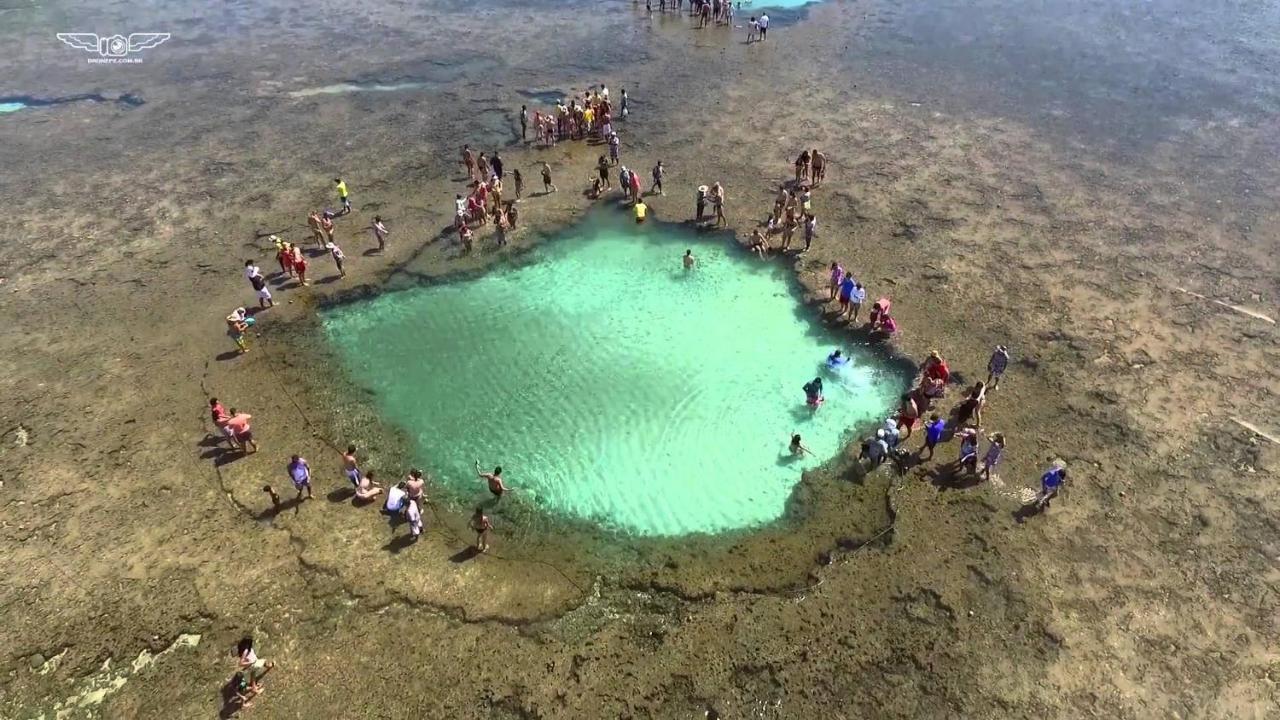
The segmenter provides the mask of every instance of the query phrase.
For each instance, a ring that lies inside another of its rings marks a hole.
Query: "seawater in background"
[[[853,365],[838,375],[819,369],[836,338],[811,322],[793,294],[784,270],[723,244],[702,242],[678,228],[634,225],[614,215],[597,212],[563,238],[543,246],[529,265],[499,268],[479,278],[394,292],[325,311],[323,327],[356,381],[373,390],[385,416],[408,431],[422,455],[414,460],[465,497],[489,497],[472,469],[475,458],[487,469],[501,463],[507,483],[551,512],[589,519],[633,535],[664,536],[752,527],[779,518],[802,470],[834,457],[856,427],[885,416],[902,382],[868,356],[855,353]],[[805,408],[802,386],[818,374],[825,378],[827,403],[814,415]],[[786,451],[791,431],[799,432],[817,457],[793,460]],[[686,273],[680,261],[686,247],[694,249],[698,267]]]

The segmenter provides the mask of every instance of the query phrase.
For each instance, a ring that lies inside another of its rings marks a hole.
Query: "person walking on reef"
[[[345,259],[345,255],[338,245],[332,242],[328,242],[325,246],[333,260],[341,278],[345,278],[346,276],[344,265]]]
[[[293,455],[290,462],[287,467],[287,471],[293,484],[297,491],[297,499],[302,500],[304,488],[307,494],[307,499],[312,499],[311,474],[309,465],[305,459],[298,455]]]
[[[348,188],[344,180],[340,178],[335,178],[334,180],[339,198],[344,210],[343,214],[349,214],[352,210]]]
[[[464,144],[461,153],[461,160],[467,172],[468,180],[474,180],[476,168],[474,152],[470,149],[469,145]]]
[[[503,168],[504,163],[499,154],[498,151],[495,151],[490,161],[490,165],[493,175],[495,176],[500,180],[504,177]]]
[[[544,194],[554,193],[558,190],[552,181],[552,175],[550,165],[544,160],[541,165],[541,173],[544,186]]]
[[[762,14],[758,20],[758,25],[760,37],[760,41],[765,41],[767,38],[767,32],[769,25],[769,18],[767,14]]]
[[[386,238],[389,232],[383,223],[380,216],[375,216],[371,227],[374,235],[378,243],[378,252],[381,253],[385,250]]]
[[[1003,345],[997,345],[989,360],[988,367],[989,373],[987,381],[988,388],[993,391],[997,389],[1001,378],[1007,368],[1009,360],[1009,352],[1007,346]]]
[[[527,140],[528,116],[527,106],[522,105],[520,110],[519,117],[520,124],[521,126],[522,140]]]
[[[652,181],[651,194],[664,195],[662,182],[665,174],[665,170],[662,161],[658,161],[652,171]]]
[[[1055,460],[1051,468],[1041,476],[1042,488],[1033,502],[1037,510],[1042,510],[1047,507],[1050,501],[1057,496],[1060,490],[1067,481],[1067,472],[1066,463],[1060,460]]]

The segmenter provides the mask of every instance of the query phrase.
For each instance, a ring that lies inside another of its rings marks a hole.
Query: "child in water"
[[[801,456],[805,454],[813,455],[812,451],[803,444],[800,434],[794,434],[791,436],[790,447],[790,451],[793,456]]]

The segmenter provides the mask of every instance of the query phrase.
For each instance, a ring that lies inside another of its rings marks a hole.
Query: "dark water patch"
[[[1202,122],[1234,116],[1268,117],[1280,108],[1280,88],[1273,74],[1280,57],[1256,20],[1244,12],[1227,13],[1176,0],[1162,11],[1150,5],[1122,6],[1101,3],[1044,5],[1035,14],[1012,2],[961,3],[913,1],[879,12],[850,39],[846,67],[869,83],[903,99],[922,101],[923,108],[945,112],[967,111],[1004,116],[1047,129],[1049,133],[1136,153]]]
[[[83,93],[73,95],[45,98],[29,95],[20,95],[0,96],[0,105],[17,105],[27,108],[48,107],[81,102],[104,103],[116,103],[131,108],[145,104],[145,100],[139,96],[131,93],[122,94],[116,97],[110,97],[97,93]]]
[[[561,100],[570,96],[570,93],[560,90],[543,90],[528,89],[518,91],[519,95],[532,101],[546,105],[555,105]]]

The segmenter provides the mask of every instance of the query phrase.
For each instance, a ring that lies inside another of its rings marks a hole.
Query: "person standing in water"
[[[499,152],[495,150],[493,156],[490,161],[490,165],[492,169],[492,174],[500,180],[504,177],[504,162],[501,158]]]
[[[519,115],[519,120],[521,127],[522,140],[527,140],[528,118],[528,112],[526,106],[522,104]]]
[[[471,529],[476,532],[477,536],[475,546],[477,551],[483,553],[489,549],[488,538],[489,534],[492,529],[492,521],[485,515],[481,506],[477,506],[471,519],[470,524]]]
[[[500,499],[507,490],[502,478],[502,466],[496,466],[492,473],[481,472],[478,458],[475,462],[475,469],[479,477],[487,481],[489,491],[494,495],[495,499]]]
[[[692,270],[696,264],[696,259],[693,255],[691,249],[687,249],[682,261],[684,269],[687,271]]]
[[[635,222],[638,224],[643,223],[646,219],[648,209],[646,204],[641,200],[637,199],[633,206],[633,210],[635,217]]]
[[[806,397],[806,403],[810,408],[815,410],[824,402],[823,391],[823,383],[820,377],[815,377],[813,380],[803,386]]]
[[[513,175],[515,198],[518,202],[522,197],[524,189],[524,184],[523,177],[518,168],[513,168]]]

